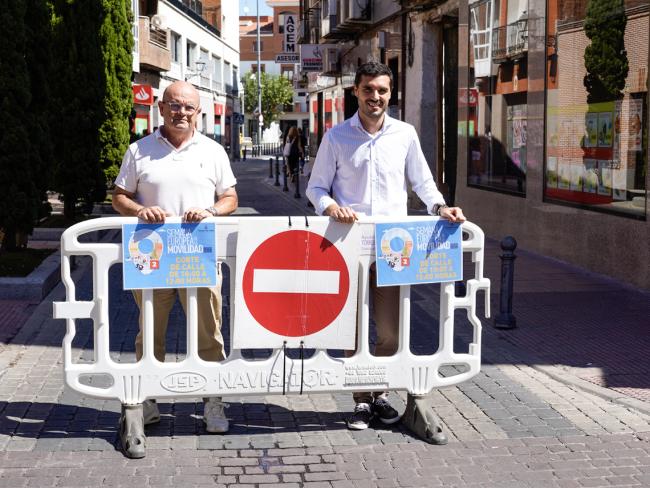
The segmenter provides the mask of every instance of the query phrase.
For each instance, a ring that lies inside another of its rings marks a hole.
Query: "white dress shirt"
[[[420,146],[414,126],[385,115],[382,128],[374,134],[370,134],[363,128],[357,112],[353,117],[331,128],[324,136],[318,151],[306,192],[307,196],[313,204],[318,214],[322,215],[328,206],[335,203],[342,207],[351,207],[356,213],[371,216],[407,216],[407,180],[432,214],[433,204],[444,204],[444,197],[437,188]]]
[[[116,186],[135,194],[135,200],[143,206],[158,206],[175,216],[180,216],[191,207],[205,208],[214,205],[216,198],[224,193],[227,189],[236,185],[236,179],[231,168],[229,158],[221,145],[195,130],[191,140],[180,148],[174,147],[162,134],[158,128],[154,133],[131,144],[125,154],[119,174],[115,182]]]

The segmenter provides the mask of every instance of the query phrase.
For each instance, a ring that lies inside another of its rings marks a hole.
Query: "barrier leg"
[[[143,404],[131,405],[124,405],[123,403],[119,429],[122,449],[125,455],[130,458],[141,458],[145,457],[146,438],[144,431]]]
[[[406,410],[402,418],[402,424],[406,426],[414,434],[426,442],[437,445],[443,445],[448,443],[448,439],[442,430],[442,426],[440,421],[433,411],[428,396],[424,395],[417,395],[407,394],[407,401]]]

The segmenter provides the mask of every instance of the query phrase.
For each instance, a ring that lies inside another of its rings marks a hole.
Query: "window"
[[[200,74],[200,82],[202,87],[209,88],[209,84],[210,68],[209,64],[210,60],[208,51],[204,50],[205,49],[200,49],[200,54],[199,61],[203,63],[203,68]]]
[[[253,41],[253,45],[252,50],[253,52],[257,52],[257,41]],[[264,51],[264,43],[261,39],[260,42],[260,52]]]
[[[232,68],[230,63],[226,61],[224,61],[224,78],[226,86],[226,92],[231,94],[232,90],[232,81],[233,83],[232,74]]]
[[[648,96],[647,87],[648,65],[648,15],[640,16],[636,14],[638,2],[626,0],[619,10],[588,9],[585,2],[576,4],[557,2],[557,18],[548,17],[548,28],[546,84],[547,94],[546,127],[545,200],[643,219],[646,215],[648,152]]]
[[[181,36],[173,31],[171,34],[171,54],[172,62],[180,64],[182,61],[182,59]]]
[[[223,89],[222,82],[222,67],[221,58],[216,56],[212,56],[212,78],[213,90],[221,91]]]
[[[233,94],[236,95],[239,93],[239,80],[238,67],[234,66],[233,67],[233,73],[232,77],[233,81]]]
[[[285,11],[287,12],[281,12],[278,16],[278,32],[279,34],[283,34],[285,30],[285,15],[296,15],[291,12]]]
[[[461,91],[459,103],[467,108],[468,117],[464,126],[469,144],[467,182],[468,186],[500,191],[522,196],[526,195],[527,149],[527,102],[528,80],[527,69],[528,61],[527,50],[527,0],[511,0],[502,9],[498,0],[481,0],[470,5],[469,88]]]
[[[196,49],[197,45],[191,41],[187,40],[186,49],[186,67],[193,69],[195,68],[196,54]]]
[[[294,69],[293,65],[289,66],[285,65],[281,65],[281,76],[286,78],[291,81],[292,80],[293,80],[294,73]]]

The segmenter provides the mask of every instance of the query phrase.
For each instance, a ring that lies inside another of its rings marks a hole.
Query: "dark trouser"
[[[371,314],[376,326],[376,341],[374,353],[375,356],[391,356],[397,351],[399,336],[399,286],[381,287],[376,287],[376,271],[374,263],[370,270],[370,291],[372,298],[373,305]],[[357,392],[353,393],[353,398],[356,403],[372,403],[375,398],[388,395],[386,391],[379,391],[377,392]],[[353,355],[353,351],[349,351],[349,356]]]
[[[299,166],[299,157],[294,157],[291,156],[287,157],[287,163],[289,170],[289,175],[293,175],[297,174]]]

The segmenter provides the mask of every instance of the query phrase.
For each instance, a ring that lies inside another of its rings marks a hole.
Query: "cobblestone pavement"
[[[160,401],[161,422],[147,429],[148,441],[147,458],[129,461],[116,449],[119,403],[83,397],[63,387],[61,341],[65,331],[65,322],[51,319],[51,302],[65,298],[61,284],[36,309],[12,341],[0,350],[0,486],[157,486],[418,487],[516,487],[650,486],[650,406],[645,401],[647,368],[647,332],[637,333],[647,324],[648,294],[544,258],[521,252],[517,261],[518,280],[514,311],[520,327],[510,331],[499,331],[483,320],[483,366],[479,375],[463,384],[434,391],[430,397],[451,441],[446,447],[424,444],[399,425],[349,432],[343,422],[353,403],[348,394],[289,396],[230,397],[227,411],[232,427],[227,435],[207,435],[201,421],[202,401]],[[270,215],[310,213],[305,200],[272,185],[267,162],[252,160],[232,164],[238,176],[241,213]],[[137,313],[132,298],[121,290],[119,268],[110,270],[111,354],[123,362],[133,360]],[[412,290],[412,350],[420,355],[437,349],[437,287],[419,286]],[[173,311],[168,334],[168,361],[182,357],[185,348],[182,311],[178,305]],[[89,321],[77,321],[78,332],[73,345],[80,360],[92,360],[92,329]],[[89,297],[93,286],[83,261],[73,274],[80,300]],[[488,258],[486,271],[493,281],[492,309],[496,311],[498,292],[498,258]],[[468,347],[470,325],[459,312],[455,349]],[[406,396],[392,392],[391,401],[403,411]],[[498,255],[498,247],[492,241],[486,255]],[[639,394],[626,396],[624,388]]]

